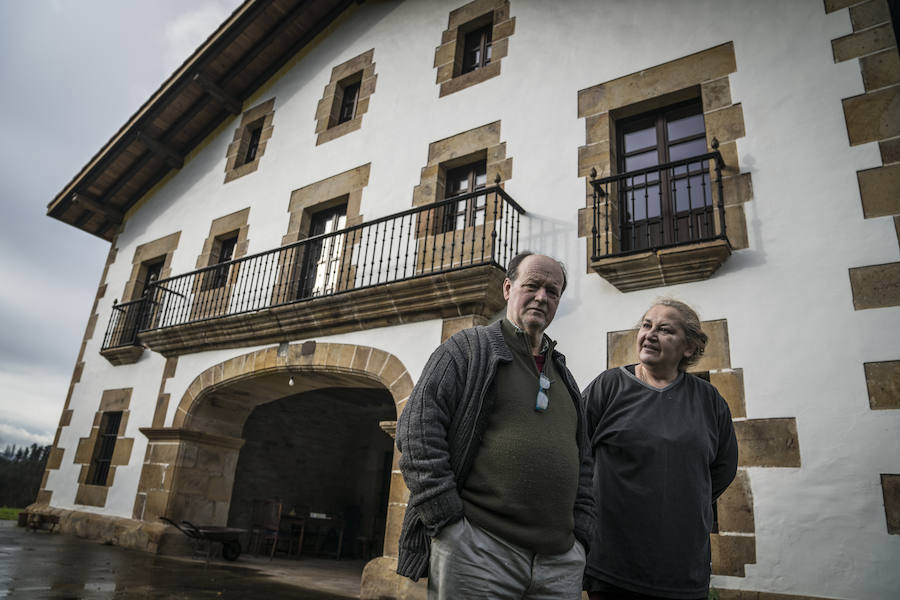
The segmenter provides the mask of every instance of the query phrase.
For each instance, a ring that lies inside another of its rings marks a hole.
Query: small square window
[[[265,152],[268,140],[272,137],[274,126],[274,107],[275,99],[271,98],[267,101],[245,111],[241,118],[240,123],[235,129],[233,139],[226,152],[225,183],[252,173],[256,171]]]
[[[375,72],[374,48],[333,67],[330,80],[324,87],[323,95],[316,107],[316,145],[322,144],[362,128],[363,115],[368,111],[370,100],[375,90],[377,76]]]
[[[338,124],[352,120],[356,116],[356,112],[360,89],[361,85],[361,81],[357,81],[343,86],[340,103],[339,113],[337,121]]]
[[[247,147],[243,160],[241,164],[247,164],[253,161],[257,158],[257,155],[263,127],[263,122],[260,120],[248,126],[246,134],[248,138]]]
[[[434,66],[437,70],[436,83],[440,86],[439,97],[455,93],[500,75],[502,59],[508,55],[510,38],[515,32],[515,17],[511,16],[509,0],[475,0],[451,11],[448,18],[448,27],[442,34],[439,45],[435,48]]]

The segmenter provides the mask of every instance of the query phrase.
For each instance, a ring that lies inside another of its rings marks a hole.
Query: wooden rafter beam
[[[114,222],[107,219],[101,224],[97,230],[96,235],[104,239],[111,240],[115,234],[115,230],[112,235],[107,235],[107,231],[113,228],[118,226],[119,224]]]
[[[291,57],[317,36],[345,10],[352,4],[354,0],[344,0],[337,4],[322,18],[299,39],[282,55],[282,59],[272,64],[253,80],[249,88],[255,90],[271,77]],[[294,17],[294,10],[289,16],[283,19],[277,30],[269,35],[280,35],[283,28],[287,26],[289,19]],[[306,3],[302,2],[297,8],[305,8]],[[356,0],[357,4],[362,4],[361,0]]]
[[[164,160],[171,168],[180,169],[183,165],[184,159],[182,155],[163,143],[153,138],[141,130],[136,133],[136,139],[143,144],[152,152]]]
[[[295,19],[307,8],[307,2],[298,2],[288,13],[284,15],[274,24],[272,28],[259,38],[249,50],[234,64],[229,69],[220,79],[220,81],[228,81],[239,74],[245,67],[255,60],[260,53],[267,49],[272,39],[276,39],[282,35],[295,25]]]
[[[240,114],[242,106],[239,100],[202,74],[198,73],[193,75],[192,80],[197,84],[210,96],[232,114],[236,115]]]
[[[100,214],[112,223],[117,224],[121,223],[124,218],[124,214],[120,211],[104,204],[100,201],[82,192],[73,192],[71,196],[71,204],[81,207],[89,211]]]

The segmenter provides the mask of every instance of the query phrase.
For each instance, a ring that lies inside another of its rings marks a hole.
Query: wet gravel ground
[[[314,589],[322,575],[295,575],[307,565],[323,564],[310,561],[301,566],[295,561],[278,561],[268,564],[260,559],[242,557],[234,563],[213,562],[207,566],[203,560],[174,559],[126,549],[59,533],[31,532],[8,521],[0,521],[0,599],[32,600],[45,599],[65,600],[136,599],[198,599],[329,600],[352,597],[346,593],[332,593]],[[335,564],[335,568],[347,571],[350,566]],[[252,564],[255,568],[242,566],[242,562]],[[315,585],[303,586],[312,580]],[[272,565],[289,565],[281,568]]]

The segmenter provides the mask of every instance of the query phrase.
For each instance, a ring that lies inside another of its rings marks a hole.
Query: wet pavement
[[[118,547],[59,533],[33,532],[17,527],[10,521],[0,521],[0,599],[104,600],[109,599],[203,599],[326,600],[358,598],[360,576],[365,561],[339,561],[320,559],[283,560],[242,555],[236,562],[212,561],[207,565],[205,560],[165,557]]]

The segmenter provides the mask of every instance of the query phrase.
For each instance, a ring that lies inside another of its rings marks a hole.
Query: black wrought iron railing
[[[724,205],[721,172],[725,166],[718,148],[718,142],[713,139],[713,151],[700,155],[609,176],[598,179],[594,170],[590,182],[593,188],[592,231],[592,259],[598,259],[716,239],[725,239]]]
[[[113,310],[105,334],[102,348],[104,349],[132,346],[137,343],[137,336],[144,304],[144,298],[133,301],[113,304]]]
[[[525,211],[499,187],[491,187],[332,232],[311,237],[279,248],[152,282],[141,300],[115,305],[103,349],[136,343],[136,333],[255,311],[481,265],[494,264],[502,268],[517,251],[521,216]],[[467,203],[465,224],[448,219],[447,215],[460,213],[460,203]]]

